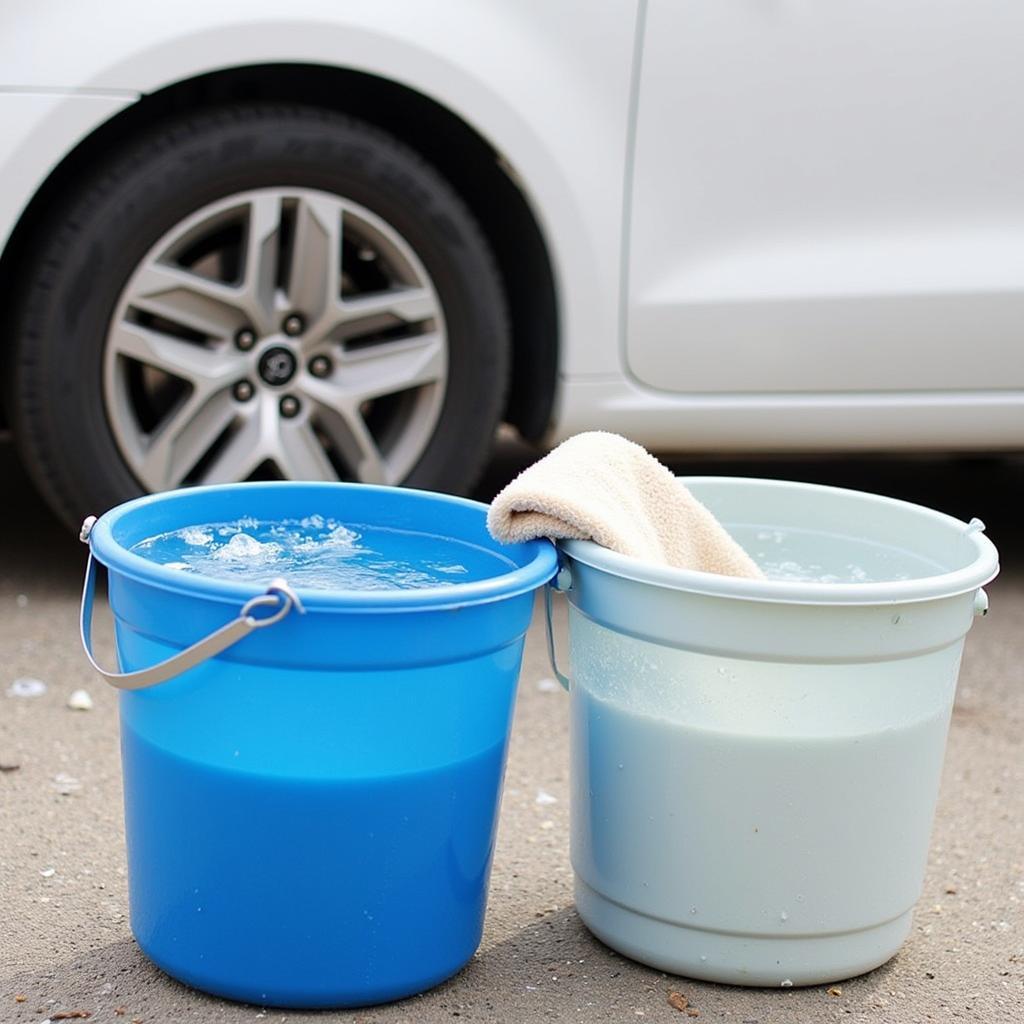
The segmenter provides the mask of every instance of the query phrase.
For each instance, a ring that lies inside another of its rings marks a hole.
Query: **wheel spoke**
[[[360,402],[438,382],[445,374],[447,366],[446,350],[441,337],[434,333],[392,342],[386,342],[346,354],[339,364],[339,375],[348,396]]]
[[[315,480],[336,481],[338,476],[311,425],[307,422],[281,420],[279,428],[277,452],[272,457],[287,478],[295,480]]]
[[[438,304],[433,292],[425,288],[411,287],[394,289],[342,300],[335,298],[329,300],[319,317],[308,330],[302,342],[302,350],[307,354],[319,345],[327,335],[341,341],[359,338],[375,332],[418,323],[438,315]]]
[[[246,309],[256,329],[262,333],[268,333],[274,327],[275,299],[280,251],[280,236],[282,201],[280,194],[268,193],[256,193],[250,198],[243,265],[243,290],[246,302]]]
[[[133,323],[122,322],[112,327],[109,339],[110,348],[119,355],[136,360],[188,382],[205,397],[214,389],[222,386],[241,372],[239,360],[233,353],[208,349],[200,344],[182,340]]]
[[[238,430],[231,435],[202,474],[201,482],[205,484],[228,483],[244,480],[264,461],[272,454],[266,442],[263,408],[247,408],[244,421]]]
[[[327,435],[358,481],[363,483],[388,484],[397,482],[359,411],[345,401],[335,406],[319,403],[316,417],[318,424]]]
[[[134,278],[130,304],[138,310],[157,316],[213,339],[226,339],[247,321],[247,303],[243,291],[236,287],[212,280],[179,267],[153,262],[141,268]]]
[[[309,323],[320,322],[329,311],[335,309],[340,291],[341,205],[322,196],[308,195],[302,197],[297,203],[288,280],[288,290],[291,307],[301,313]]]
[[[352,336],[401,323],[415,323],[437,315],[438,303],[432,291],[425,288],[410,287],[378,292],[343,300],[340,306],[345,336]]]
[[[229,392],[221,391],[211,396],[194,391],[167,416],[150,437],[139,464],[139,471],[144,483],[152,490],[160,490],[180,486],[189,473],[229,425],[237,414],[237,406]]]

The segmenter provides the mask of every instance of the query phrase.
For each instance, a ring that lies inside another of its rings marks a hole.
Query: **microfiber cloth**
[[[544,537],[555,539],[586,539],[627,556],[674,567],[747,578],[764,578],[761,570],[707,509],[661,463],[640,446],[620,436],[605,432],[586,432],[570,438],[522,473],[502,490],[489,507],[488,527],[494,539],[509,543]]]

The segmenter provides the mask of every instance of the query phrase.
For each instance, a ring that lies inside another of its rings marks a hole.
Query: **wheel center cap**
[[[293,353],[287,348],[280,346],[276,346],[267,349],[260,357],[258,364],[258,371],[262,380],[269,385],[278,386],[284,385],[294,376],[297,366],[297,362]]]

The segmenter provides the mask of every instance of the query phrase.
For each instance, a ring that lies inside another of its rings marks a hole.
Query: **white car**
[[[712,452],[865,449],[999,450],[1024,447],[1024,94],[1020,79],[1024,7],[1005,0],[688,0],[351,0],[179,0],[169,5],[107,0],[6,0],[0,13],[0,227],[7,417],[28,467],[55,509],[70,522],[146,489],[256,477],[340,478],[462,491],[474,482],[499,421],[546,443],[590,427],[619,431],[656,450]]]

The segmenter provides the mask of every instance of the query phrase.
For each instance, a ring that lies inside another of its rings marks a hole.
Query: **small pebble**
[[[535,803],[539,805],[549,805],[557,803],[557,798],[542,789],[539,789],[536,796]]]
[[[47,687],[45,683],[37,679],[26,677],[22,677],[14,680],[7,690],[7,696],[11,697],[28,698],[33,698],[43,695],[46,691]]]
[[[793,986],[792,980],[787,978],[781,982],[781,988],[789,988]]]
[[[837,997],[842,995],[842,988],[837,986],[829,987],[826,994]]]
[[[688,1005],[688,998],[676,990],[669,990],[667,994],[667,1001],[670,1006],[679,1011],[683,1011],[687,1009]]]
[[[72,692],[69,697],[67,703],[67,707],[74,710],[85,711],[93,710],[94,705],[93,700],[87,691],[83,689],[77,689]]]
[[[560,685],[555,679],[549,678],[543,678],[538,680],[536,686],[540,692],[556,692],[560,689]]]
[[[54,876],[55,872],[54,868],[51,867],[46,869],[40,870],[39,873],[43,878],[50,878]]]

